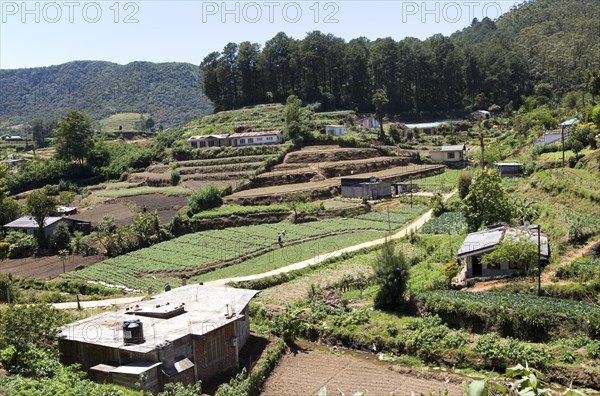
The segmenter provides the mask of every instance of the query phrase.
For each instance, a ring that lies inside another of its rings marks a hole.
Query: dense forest
[[[389,96],[389,113],[422,112],[450,112],[489,107],[494,103],[513,110],[523,102],[523,96],[534,94],[552,99],[561,99],[568,95],[580,97],[589,90],[591,72],[600,69],[600,2],[596,0],[537,0],[524,3],[494,21],[486,18],[481,21],[475,19],[469,27],[448,37],[435,35],[423,41],[413,38],[396,41],[389,37],[370,41],[363,36],[349,41],[317,31],[310,32],[304,39],[296,40],[280,32],[262,46],[251,42],[230,43],[220,52],[210,53],[202,62],[204,92],[214,103],[217,110],[230,109],[252,104],[284,100],[289,94],[296,94],[308,102],[320,102],[324,110],[335,108],[349,108],[372,111],[371,98],[375,89],[384,88]]]
[[[34,118],[57,119],[61,117],[71,108],[88,114],[95,119],[100,119],[112,114],[124,112],[149,113],[155,121],[165,126],[180,124],[190,121],[194,116],[201,116],[212,112],[212,106],[201,91],[201,73],[196,65],[184,63],[165,63],[135,62],[125,65],[99,61],[76,61],[56,66],[24,69],[0,70],[0,120],[14,124],[28,121]]]

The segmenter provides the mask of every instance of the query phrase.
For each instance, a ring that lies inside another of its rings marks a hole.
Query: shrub
[[[471,173],[463,172],[461,172],[458,179],[457,184],[458,193],[460,198],[463,199],[468,195],[470,186],[472,181],[472,177]]]
[[[221,196],[222,192],[219,188],[214,185],[211,185],[201,190],[195,192],[188,198],[188,204],[192,215],[201,211],[217,207],[221,205],[223,201]]]
[[[446,213],[446,207],[445,202],[441,194],[437,194],[433,197],[432,201],[433,217],[437,217],[441,216],[445,211]]]
[[[409,274],[409,265],[403,252],[395,252],[393,243],[387,242],[382,247],[377,257],[374,265],[375,279],[381,286],[375,298],[375,305],[382,308],[395,309],[404,301],[403,299]]]
[[[10,244],[8,255],[10,259],[26,257],[30,256],[35,253],[38,245],[36,240],[33,236],[27,235],[23,233],[17,232],[9,232],[6,237],[5,241]]]
[[[483,255],[481,262],[485,266],[492,268],[511,268],[523,270],[534,267],[538,257],[538,249],[536,244],[525,237],[519,238],[506,239],[501,243],[490,253]]]
[[[71,236],[67,224],[62,220],[56,227],[52,236],[51,241],[51,245],[54,251],[58,252],[62,250],[70,249],[71,241]]]
[[[171,185],[176,186],[180,183],[181,177],[180,173],[177,169],[173,169],[171,172],[170,177],[171,181]]]

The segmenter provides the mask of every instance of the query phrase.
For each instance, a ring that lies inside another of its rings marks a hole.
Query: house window
[[[199,147],[206,147],[206,142],[199,142]]]
[[[267,137],[266,140],[271,141],[273,140],[273,137]]]
[[[447,156],[449,160],[450,159],[454,159],[455,157],[455,153],[453,152],[448,152]]]
[[[258,140],[256,141],[262,141],[262,138],[260,137],[256,139]]]
[[[213,141],[209,141],[208,143],[208,147],[213,147],[215,142]]]
[[[248,138],[248,143],[253,143],[254,141],[254,139],[252,138]]]
[[[242,144],[246,143],[245,142],[245,140],[246,139],[243,138],[239,139],[239,143]]]

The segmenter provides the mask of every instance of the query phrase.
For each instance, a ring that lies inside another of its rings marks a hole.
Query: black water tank
[[[145,342],[143,331],[143,323],[138,319],[133,320],[124,321],[123,326],[123,332],[124,340],[125,344],[137,344]]]

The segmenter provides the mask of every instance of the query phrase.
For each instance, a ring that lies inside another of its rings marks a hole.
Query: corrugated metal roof
[[[22,217],[9,223],[4,225],[5,228],[38,228],[38,223],[31,217]],[[61,220],[63,217],[47,217],[44,222],[46,227]]]
[[[195,140],[205,140],[209,138],[221,139],[225,139],[229,137],[229,135],[227,134],[213,134],[211,135],[205,135],[193,136],[188,139],[188,141]]]
[[[572,119],[565,121],[560,124],[560,126],[568,126],[575,125],[579,123],[579,119],[577,118],[572,118]]]
[[[430,123],[423,123],[409,124],[405,124],[406,128],[413,129],[426,129],[437,128],[443,124],[445,124],[445,122],[432,122]]]
[[[254,137],[267,136],[280,135],[282,131],[276,130],[272,131],[266,131],[246,132],[236,133],[228,136],[231,138],[246,137]]]
[[[450,151],[462,151],[466,150],[466,145],[462,144],[461,145],[443,146],[442,147],[441,151],[445,151],[443,152]]]
[[[456,255],[461,258],[481,254],[493,250],[493,248],[507,238],[512,238],[525,237],[537,245],[538,239],[537,230],[530,227],[528,232],[524,229],[514,228],[510,228],[507,226],[499,226],[501,227],[492,228],[477,232],[468,234],[465,240]],[[541,255],[547,258],[549,257],[548,238],[542,233],[540,236],[540,245]]]
[[[505,232],[505,227],[497,228],[468,234],[457,254],[460,257],[464,257],[472,255],[475,252],[483,251],[489,248],[492,248],[501,242]]]

